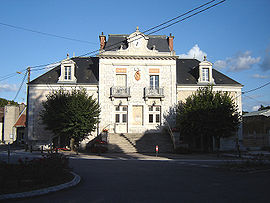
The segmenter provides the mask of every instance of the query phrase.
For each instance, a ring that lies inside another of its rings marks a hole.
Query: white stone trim
[[[203,61],[199,63],[199,73],[198,84],[215,84],[215,82],[212,75],[212,63],[208,61]],[[204,81],[203,78],[203,69],[208,69],[208,73],[209,81]]]
[[[60,76],[58,79],[58,83],[76,83],[77,80],[75,76],[75,62],[72,60],[68,58],[66,59],[61,62],[61,66],[60,71],[61,71]],[[69,67],[71,68],[70,72],[71,70],[71,79],[65,79],[65,67]]]
[[[51,90],[55,88],[55,90],[59,89],[60,88],[68,89],[73,88],[81,88],[81,87],[86,89],[87,90],[94,90],[98,89],[98,85],[86,84],[58,84],[60,83],[56,84],[51,84],[47,83],[49,84],[28,84],[29,88],[42,89],[46,89]]]

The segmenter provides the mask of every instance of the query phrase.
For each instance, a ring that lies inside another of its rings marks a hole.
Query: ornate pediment
[[[147,57],[145,56],[152,57],[166,57],[171,56],[169,57],[175,56],[175,52],[159,52],[156,48],[155,44],[152,45],[152,47],[149,47],[149,36],[145,35],[144,33],[140,32],[138,26],[136,30],[136,31],[129,35],[130,36],[124,36],[126,37],[127,47],[124,47],[122,44],[118,50],[104,50],[100,53],[100,57],[105,56],[127,57]]]

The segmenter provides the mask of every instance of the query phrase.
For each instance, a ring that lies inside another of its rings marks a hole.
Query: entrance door
[[[127,129],[128,115],[128,107],[126,106],[115,106],[115,133],[127,133]]]
[[[142,126],[143,122],[143,106],[133,106],[133,117],[132,124],[134,125],[138,125]]]

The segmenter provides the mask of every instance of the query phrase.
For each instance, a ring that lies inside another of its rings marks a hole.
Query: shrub
[[[45,155],[41,158],[35,159],[30,160],[26,158],[23,160],[19,158],[18,163],[14,164],[8,164],[4,162],[0,162],[0,185],[4,185],[6,187],[1,187],[0,193],[5,193],[6,191],[10,191],[10,187],[11,188],[16,191],[22,189],[20,188],[25,187],[25,183],[35,186],[49,185],[54,182],[57,182],[64,177],[62,175],[67,173],[66,169],[68,169],[68,158],[61,154],[55,154],[51,154]]]

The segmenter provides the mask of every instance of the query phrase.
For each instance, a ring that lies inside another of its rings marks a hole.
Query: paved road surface
[[[74,158],[70,160],[73,170],[82,177],[81,183],[75,187],[65,190],[43,196],[30,198],[21,200],[10,200],[5,202],[25,202],[29,203],[36,202],[40,203],[45,202],[53,203],[54,202],[63,202],[67,203],[80,202],[122,202],[126,203],[131,202],[210,202],[269,202],[270,172],[263,172],[250,174],[233,172],[222,169],[216,168],[218,162],[209,160],[208,161],[188,160],[169,161],[163,160],[140,160],[136,159],[120,160],[114,160]]]

